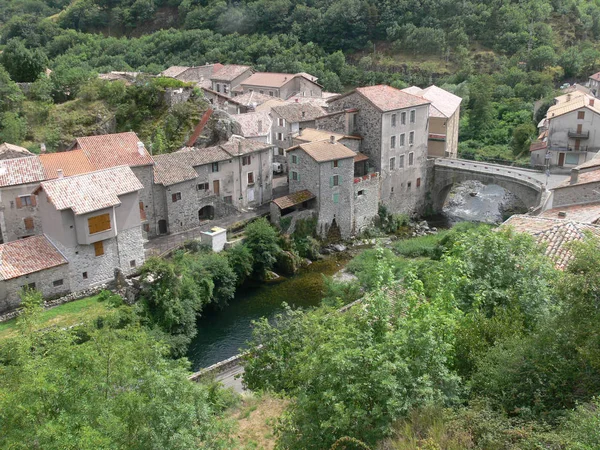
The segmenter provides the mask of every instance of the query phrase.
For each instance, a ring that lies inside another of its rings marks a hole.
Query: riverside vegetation
[[[281,252],[281,237],[262,219],[247,230],[245,243],[218,256],[190,246],[166,261],[150,260],[143,270],[143,278],[154,282],[144,285],[140,301],[133,308],[122,304],[119,298],[104,293],[107,313],[74,328],[39,331],[39,295],[32,291],[24,295],[25,312],[18,320],[17,335],[0,343],[0,446],[10,448],[163,448],[250,449],[255,447],[297,449],[516,449],[596,449],[600,444],[600,347],[597,330],[600,283],[598,272],[600,242],[591,237],[572,246],[574,258],[564,272],[557,271],[531,237],[482,225],[462,224],[438,234],[391,242],[386,248],[365,249],[346,267],[357,279],[345,282],[328,281],[323,306],[307,311],[287,309],[272,322],[257,321],[245,363],[244,385],[260,394],[239,407],[239,399],[214,385],[188,383],[186,358],[179,358],[194,332],[195,317],[208,305],[225,303],[236,289],[237,273],[258,277],[278,260],[265,255],[270,250]],[[342,315],[337,308],[361,296],[364,300]],[[267,418],[268,426],[252,416],[254,409]],[[257,265],[252,258],[259,253],[264,260]]]
[[[397,87],[435,83],[463,97],[460,150],[462,155],[482,159],[526,159],[529,142],[535,135],[535,126],[550,105],[557,86],[565,81],[584,80],[599,68],[600,5],[586,0],[528,0],[507,3],[500,0],[429,0],[420,2],[376,0],[251,0],[226,2],[222,0],[79,0],[72,2],[61,0],[1,0],[0,17],[2,56],[0,60],[0,139],[38,150],[42,141],[50,151],[63,147],[67,138],[83,134],[114,118],[116,131],[135,131],[158,152],[178,149],[203,107],[193,102],[169,109],[158,100],[161,87],[142,79],[133,86],[96,80],[96,73],[114,70],[137,70],[155,74],[173,64],[195,65],[214,62],[254,65],[257,70],[314,73],[327,91],[338,92],[361,85],[384,83]],[[26,96],[14,82],[34,82]],[[541,107],[532,118],[532,103],[541,99]],[[46,66],[53,71],[48,78],[42,74]]]

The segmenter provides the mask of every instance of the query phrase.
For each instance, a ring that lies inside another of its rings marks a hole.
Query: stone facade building
[[[4,160],[9,159],[24,157],[35,156],[30,151],[22,147],[7,143],[2,143],[0,146],[0,160]]]
[[[322,97],[322,86],[317,83],[317,78],[307,73],[290,74],[282,73],[257,72],[243,81],[241,85],[243,93],[254,92],[280,98],[286,100],[291,97],[297,95],[305,97]]]
[[[271,145],[237,137],[231,139],[228,143],[208,148],[186,148],[170,154],[156,156],[154,195],[157,201],[157,217],[161,233],[181,231],[198,226],[203,221],[237,213],[241,210],[256,207],[271,200],[272,184],[272,158]]]
[[[380,172],[381,182],[380,201],[394,213],[418,214],[424,210],[426,198],[427,156],[429,128],[429,101],[425,99],[388,86],[381,85],[360,88],[329,100],[331,113],[317,120],[317,127],[329,129],[346,134],[356,134],[362,137],[361,152],[367,155],[376,172]]]
[[[575,168],[571,169],[571,176],[553,189],[552,206],[554,208],[565,206],[591,203],[596,202],[600,199],[600,158],[595,158]]]
[[[253,71],[251,67],[242,65],[224,65],[222,68],[211,76],[212,90],[218,93],[231,97],[233,97],[235,93],[242,93],[240,86],[241,83],[252,75]]]

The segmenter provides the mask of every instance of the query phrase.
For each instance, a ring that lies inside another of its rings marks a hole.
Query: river
[[[348,254],[336,254],[324,260],[315,262],[294,276],[269,283],[248,283],[239,288],[234,299],[224,309],[216,311],[208,311],[197,321],[198,333],[190,345],[187,355],[191,362],[194,371],[231,357],[246,347],[246,342],[250,340],[252,331],[251,322],[262,317],[272,318],[283,309],[281,304],[285,302],[292,306],[307,308],[320,305],[324,288],[323,275],[330,276],[341,270],[349,259]]]

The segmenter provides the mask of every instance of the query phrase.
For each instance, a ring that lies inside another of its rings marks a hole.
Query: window
[[[402,112],[401,115],[401,124],[404,125],[406,124],[406,112]]]
[[[334,193],[333,196],[333,202],[334,204],[338,204],[339,202],[339,193]]]
[[[293,164],[297,164],[298,163],[298,159],[297,155],[292,155],[291,158]]]
[[[399,159],[399,163],[398,167],[400,168],[404,168],[404,165],[405,155],[400,155]]]
[[[585,119],[585,111],[579,111],[577,117],[578,120],[582,120]]]
[[[571,165],[575,165],[579,164],[579,155],[577,154],[572,154],[568,152],[566,155],[566,158],[565,163]]]
[[[264,90],[259,90],[260,95],[261,94],[264,94]]]
[[[92,217],[88,219],[89,234],[92,234],[108,230],[111,228],[110,220],[110,216],[107,212],[107,214],[103,214],[98,216]]]
[[[34,196],[27,195],[25,196],[21,196],[16,198],[16,204],[17,208],[21,208],[27,206],[36,206],[36,201]]]
[[[26,230],[33,230],[34,228],[34,223],[33,218],[29,217],[24,219],[24,225]]]
[[[411,131],[409,134],[409,145],[413,145],[414,143],[414,131]]]
[[[26,284],[23,287],[23,289],[34,290],[36,287],[36,283],[34,282]]]
[[[300,181],[300,176],[298,172],[294,171],[293,170],[291,174],[292,176],[292,180],[295,181]]]
[[[223,87],[223,91],[226,95],[228,92],[228,85],[224,84]]]
[[[63,285],[64,284],[64,280],[62,279],[57,280],[53,281],[53,287],[58,287]]]
[[[395,157],[391,157],[389,161],[389,170],[391,171],[395,170],[395,165],[396,159]]]
[[[103,241],[99,241],[92,244],[94,245],[95,255],[96,257],[104,255],[104,252]]]
[[[416,186],[418,189],[421,185],[421,178],[417,178],[416,182]]]
[[[269,95],[271,96],[275,96],[274,95],[273,91],[269,91]]]
[[[391,136],[390,141],[390,148],[395,148],[396,144],[396,136]]]
[[[282,127],[285,126],[285,119],[281,118],[279,118],[278,121],[278,126]]]
[[[333,163],[333,168],[337,168],[338,166],[339,160],[334,160]]]
[[[88,273],[87,271],[82,273],[82,278],[84,279],[88,279]]]
[[[408,182],[407,185],[407,190],[411,190],[412,183],[410,182]]]
[[[411,110],[410,113],[410,122],[411,124],[415,123],[416,119],[416,112],[415,110]]]
[[[247,175],[247,184],[249,185],[254,184],[254,176],[253,172],[248,172]]]
[[[276,133],[276,139],[280,141],[283,141],[284,137],[283,139],[283,133]]]
[[[227,196],[223,197],[224,202],[227,204],[232,204],[232,196]]]
[[[217,83],[216,86],[216,90],[219,94],[221,91],[220,86],[221,85]]]
[[[135,268],[137,264],[136,261],[137,260],[131,260],[130,263],[130,268]]]
[[[219,163],[217,162],[213,162],[211,168],[213,173],[218,172],[219,170]]]
[[[340,176],[338,175],[333,175],[330,180],[331,182],[331,187],[339,186],[340,184]]]
[[[405,133],[402,133],[400,136],[400,144],[399,142],[400,147],[404,147],[405,145]]]
[[[392,114],[391,117],[391,126],[394,127],[396,126],[397,119],[397,115],[396,114]]]
[[[360,196],[358,197],[365,195],[365,190],[360,190],[357,192],[357,196]]]
[[[182,199],[181,192],[177,192],[172,194],[172,202],[176,202],[181,200]]]
[[[243,166],[252,164],[251,163],[251,156],[243,156],[242,160],[242,164]]]
[[[414,154],[415,153],[411,152],[410,151],[408,161],[408,165],[411,166],[414,164]]]
[[[282,148],[278,148],[278,152],[279,156],[283,156],[284,154],[284,149]]]
[[[202,191],[204,190],[205,191],[209,190],[209,183],[202,183],[197,185],[197,190]]]

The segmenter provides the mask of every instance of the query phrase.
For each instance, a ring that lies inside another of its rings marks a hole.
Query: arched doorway
[[[198,217],[200,221],[211,220],[214,218],[214,207],[210,205],[208,205],[201,208],[198,212]]]

